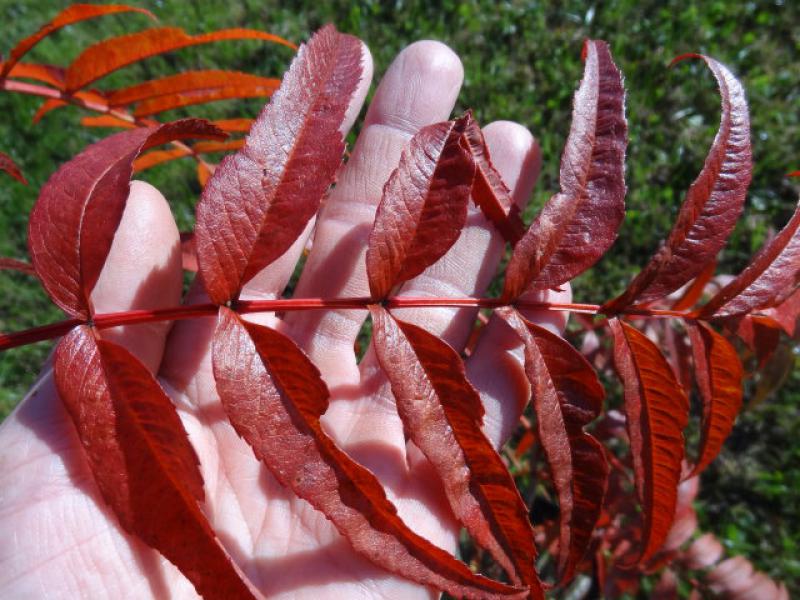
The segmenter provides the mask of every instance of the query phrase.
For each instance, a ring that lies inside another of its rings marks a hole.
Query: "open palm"
[[[219,402],[211,372],[210,343],[215,319],[206,317],[176,324],[137,325],[104,332],[103,336],[125,345],[156,374],[175,403],[201,462],[206,494],[204,512],[236,564],[265,596],[324,598],[430,597],[433,592],[386,572],[355,553],[324,516],[277,483],[233,430]],[[72,425],[55,392],[48,368],[18,409],[0,426],[0,598],[195,598],[194,588],[171,564],[142,543],[123,533],[99,496]],[[392,64],[377,91],[356,146],[320,216],[286,254],[248,284],[242,298],[280,297],[313,230],[313,246],[294,294],[298,297],[351,297],[369,295],[364,262],[365,244],[384,183],[396,165],[405,142],[422,126],[449,118],[461,85],[462,69],[457,56],[438,42],[419,42],[405,49]],[[283,319],[267,314],[253,318],[289,334],[317,365],[331,392],[331,404],[322,421],[326,430],[349,454],[376,474],[408,526],[450,552],[454,551],[458,530],[433,470],[418,450],[406,441],[391,393],[371,349],[358,365],[353,348],[367,311],[292,312]],[[178,233],[166,202],[156,189],[135,181],[113,248],[93,296],[98,312],[172,306],[180,302],[181,278]],[[506,438],[528,396],[517,338],[502,322],[492,320],[467,363],[468,376],[481,393],[486,409],[485,432],[496,445]],[[503,249],[502,241],[477,210],[472,210],[460,239],[443,260],[401,288],[403,296],[482,296],[495,272]],[[529,195],[538,173],[538,148],[529,133],[519,125],[499,121],[484,130],[495,164],[521,204]],[[398,309],[397,316],[425,327],[461,351],[475,320],[475,309]],[[373,65],[365,48],[365,76],[343,127],[350,129],[368,90]],[[563,316],[551,313],[529,317],[555,328],[563,327]],[[565,301],[568,291],[551,293],[553,301]]]

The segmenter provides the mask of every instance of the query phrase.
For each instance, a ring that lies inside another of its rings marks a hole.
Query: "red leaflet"
[[[15,179],[26,185],[28,183],[21,171],[11,157],[0,151],[0,170],[5,172]]]
[[[226,40],[252,39],[269,41],[287,46],[294,49],[296,45],[278,36],[257,30],[245,29],[227,29],[205,34],[189,35],[179,28],[154,28],[101,41],[84,50],[68,67],[66,73],[66,90],[72,92],[82,89],[97,80],[123,67],[147,58],[186,47]]]
[[[558,556],[559,579],[563,583],[572,579],[576,567],[586,553],[602,509],[608,474],[603,447],[594,437],[584,432],[583,428],[598,416],[602,408],[605,393],[592,367],[580,353],[562,338],[524,319],[514,309],[506,308],[497,313],[515,330],[525,345],[525,370],[530,386],[538,430],[538,438],[544,450],[552,475],[552,479],[559,501],[560,540]]]
[[[142,155],[134,161],[134,172],[139,172],[169,161],[198,154],[220,152],[227,152],[240,149],[244,146],[245,140],[240,139],[236,140],[229,140],[217,142],[198,142],[191,147],[182,147],[172,148],[165,150],[155,150]]]
[[[549,289],[563,284],[593,265],[613,243],[624,215],[624,200],[626,189],[624,179],[624,162],[627,143],[627,125],[624,112],[625,97],[621,74],[613,62],[607,43],[588,39],[584,47],[585,66],[583,79],[575,95],[572,124],[561,162],[560,177],[560,192],[550,199],[515,248],[507,269],[503,296],[512,299],[519,297],[526,289]]]
[[[524,594],[517,589],[474,574],[462,563],[414,533],[401,521],[378,480],[368,471],[343,453],[324,432],[319,419],[328,406],[328,390],[317,369],[289,338],[271,329],[244,321],[230,309],[221,307],[213,342],[213,368],[218,390],[226,412],[238,434],[250,444],[255,454],[281,483],[326,515],[356,550],[375,564],[403,577],[440,589],[458,597],[479,598],[521,598]]]
[[[84,102],[86,106],[91,106],[96,110],[106,111],[108,107],[105,97],[101,94],[95,91],[78,91],[71,96]],[[47,114],[53,110],[70,104],[65,100],[57,98],[49,98],[42,103],[32,119],[33,123],[37,123]]]
[[[511,193],[491,161],[491,157],[480,127],[474,119],[470,118],[464,133],[464,139],[476,165],[476,172],[472,190],[472,198],[488,220],[493,224],[502,235],[505,240],[513,245],[517,243],[524,233],[525,229],[517,205],[513,203]]]
[[[672,370],[655,344],[636,329],[614,318],[608,321],[614,337],[614,355],[616,367],[624,385],[624,399],[636,487],[642,507],[643,532],[638,564],[645,564],[664,542],[673,522],[684,451],[683,430],[688,422],[689,405],[687,395],[677,381]]]
[[[702,272],[698,274],[692,282],[687,287],[679,299],[675,301],[671,308],[676,311],[684,311],[693,307],[701,298],[706,286],[714,275],[717,266],[716,259],[706,266]]]
[[[780,341],[781,324],[769,317],[765,316],[748,314],[743,316],[722,320],[721,324],[727,329],[732,332],[743,341],[748,348],[753,351],[758,363],[758,367],[762,368],[775,352]]]
[[[396,320],[383,308],[374,304],[370,309],[373,322],[373,342],[379,362],[389,381],[407,434],[426,456],[440,476],[453,513],[482,547],[487,548],[516,584],[523,583],[531,588],[531,597],[544,599],[542,587],[535,570],[536,551],[527,509],[505,465],[481,430],[484,412],[480,397],[467,379],[462,361],[456,352],[442,340],[415,325]]]
[[[149,10],[125,5],[101,5],[75,4],[61,11],[56,17],[33,34],[20,42],[11,50],[9,58],[5,63],[0,71],[0,79],[6,76],[19,60],[45,37],[67,25],[109,14],[124,12],[138,12],[146,15],[155,20],[155,16]]]
[[[243,118],[238,118],[234,119],[214,120],[212,123],[224,131],[229,132],[239,132],[248,133],[253,125],[254,121],[253,119]]]
[[[738,276],[715,295],[699,312],[700,318],[732,316],[743,314],[778,304],[792,293],[800,280],[800,208],[799,204],[793,216],[783,230],[759,251],[746,268]]]
[[[145,117],[175,108],[229,98],[242,98],[264,96],[269,96],[280,85],[280,80],[233,71],[210,70],[208,71],[190,71],[117,90],[112,91],[107,94],[109,106],[118,107],[128,106],[134,103],[139,103],[134,112],[137,117]]]
[[[0,257],[0,270],[8,270],[15,271],[36,277],[36,272],[32,265],[24,261],[11,258]]]
[[[797,337],[799,332],[798,325],[798,318],[800,318],[800,288],[798,288],[779,305],[763,311],[776,322],[780,324],[781,328],[785,331],[787,335],[793,338]]]
[[[704,60],[718,81],[722,103],[722,113],[720,126],[701,172],[689,189],[677,219],[666,241],[646,266],[634,279],[622,295],[604,306],[604,312],[616,312],[636,302],[643,303],[661,298],[674,291],[699,274],[716,256],[725,244],[741,213],[752,173],[752,159],[748,108],[742,86],[725,66],[708,57],[700,55],[685,55],[674,59],[673,64],[690,56]]]
[[[62,89],[64,84],[64,72],[63,68],[51,65],[34,64],[26,63],[16,63],[7,75],[8,78],[31,79],[52,85],[54,88]]]
[[[92,311],[90,296],[105,261],[127,200],[134,159],[144,150],[171,140],[193,137],[222,138],[226,135],[205,121],[193,118],[150,128],[141,128],[120,132],[90,146],[58,170],[43,187],[29,220],[29,250],[36,272],[53,301],[72,317],[88,318]]]
[[[236,297],[244,284],[288,249],[318,209],[321,200],[335,177],[345,147],[340,129],[347,108],[361,78],[361,43],[357,38],[338,33],[333,26],[326,26],[315,34],[296,56],[279,89],[254,123],[244,149],[221,163],[205,187],[197,209],[196,239],[200,271],[210,298],[220,305]]]
[[[94,331],[86,326],[77,326],[60,342],[55,355],[55,380],[61,397],[75,425],[91,470],[103,498],[113,511],[125,531],[139,537],[177,566],[205,598],[251,598],[255,597],[224,551],[198,505],[203,499],[203,484],[196,455],[172,403],[146,368],[125,349],[111,342],[96,339]]]
[[[731,431],[742,404],[742,385],[743,371],[735,348],[723,337],[703,322],[687,322],[686,326],[691,340],[697,382],[703,405],[702,434],[698,456],[693,469],[687,478],[698,475],[716,458],[725,440]]]
[[[81,118],[81,125],[88,127],[111,128],[118,128],[131,129],[136,127],[136,124],[131,121],[127,121],[123,119],[109,115],[100,115],[96,116],[89,116]]]
[[[439,123],[422,128],[411,140],[409,145],[403,152],[398,166],[386,182],[369,239],[366,260],[370,291],[374,299],[386,297],[394,286],[416,276],[444,255],[458,238],[466,220],[469,197],[476,168],[470,153],[462,144],[462,137],[472,116],[467,114],[457,120]]]

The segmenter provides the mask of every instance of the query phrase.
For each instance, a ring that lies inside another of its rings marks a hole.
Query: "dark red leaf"
[[[615,364],[624,385],[624,403],[637,492],[642,508],[643,529],[641,547],[638,554],[638,564],[645,564],[661,546],[669,532],[673,521],[684,453],[684,440],[682,432],[688,422],[689,405],[687,395],[676,379],[672,370],[656,345],[638,330],[616,319],[610,319],[609,324],[613,333]]]
[[[221,307],[213,344],[213,368],[218,390],[225,410],[235,429],[250,445],[258,459],[268,467],[277,480],[323,513],[358,552],[377,565],[408,579],[443,590],[457,597],[482,598],[521,598],[524,594],[517,589],[474,574],[462,563],[410,530],[399,517],[377,478],[338,448],[322,429],[319,419],[328,407],[328,390],[317,369],[289,338],[271,329],[245,321],[228,308]]]
[[[800,282],[800,204],[793,216],[781,232],[760,250],[744,270],[713,297],[699,312],[700,318],[742,315],[778,304],[791,294]]]
[[[739,337],[754,354],[758,363],[758,368],[762,368],[776,350],[780,341],[781,324],[769,317],[760,315],[745,315],[719,321],[727,329]]]
[[[515,245],[523,235],[525,230],[518,206],[514,203],[509,189],[492,163],[489,150],[480,127],[474,119],[470,119],[464,133],[464,138],[471,153],[476,166],[476,172],[472,190],[472,198],[488,220],[496,227],[506,241]]]
[[[700,391],[703,406],[702,433],[698,455],[695,465],[688,477],[692,477],[700,473],[714,460],[731,431],[742,404],[742,384],[743,370],[735,348],[722,336],[705,323],[698,321],[686,323],[692,346],[697,384]]]
[[[111,342],[96,339],[95,331],[85,326],[77,326],[60,342],[55,355],[55,379],[60,395],[75,426],[91,471],[103,498],[113,511],[125,531],[140,538],[177,566],[205,598],[256,598],[219,543],[198,505],[204,499],[203,482],[198,466],[198,460],[176,411],[170,400],[147,369],[125,349]]]
[[[64,85],[64,81],[65,73],[63,68],[51,65],[24,63],[16,63],[6,77],[18,79],[31,79],[48,84],[58,89],[62,89]]]
[[[0,170],[5,172],[15,179],[26,185],[28,183],[26,179],[19,168],[10,156],[0,151]]]
[[[581,354],[562,338],[524,319],[514,309],[503,309],[497,313],[510,325],[523,341],[525,349],[525,370],[530,386],[539,439],[548,462],[559,501],[560,545],[557,559],[560,582],[571,581],[576,567],[586,553],[602,509],[608,474],[603,446],[591,435],[582,430],[601,413],[605,393],[593,368]]]
[[[126,5],[102,5],[74,4],[61,11],[56,17],[33,34],[22,40],[11,50],[9,58],[3,65],[0,75],[0,79],[6,76],[19,60],[45,37],[66,26],[71,24],[105,15],[123,12],[136,12],[144,14],[155,20],[155,16],[149,11],[145,9]]]
[[[0,270],[10,270],[15,271],[36,277],[36,271],[30,263],[12,258],[0,257]]]
[[[467,113],[458,120],[439,123],[422,128],[412,139],[402,155],[398,166],[386,182],[369,239],[366,262],[370,290],[373,298],[383,298],[398,284],[416,276],[444,255],[458,238],[466,220],[469,197],[476,168],[470,153],[463,145],[462,137],[471,118]]]
[[[222,161],[205,187],[197,209],[196,239],[200,271],[210,298],[220,305],[236,297],[244,284],[288,249],[318,209],[322,198],[335,178],[345,148],[340,129],[346,110],[361,78],[361,43],[357,38],[339,33],[330,25],[320,30],[300,49],[279,89],[254,123],[243,150]]]
[[[606,42],[589,40],[585,44],[585,67],[583,79],[575,95],[571,130],[562,156],[560,174],[560,192],[549,200],[515,248],[507,269],[503,297],[517,298],[527,289],[549,289],[565,283],[591,266],[607,251],[616,238],[618,229],[624,217],[625,205],[624,159],[627,142],[627,124],[624,113],[625,97],[621,74],[613,61]]]
[[[666,241],[646,266],[634,279],[622,295],[604,306],[603,312],[617,312],[634,303],[644,303],[664,297],[700,274],[724,246],[741,213],[752,173],[752,161],[749,114],[744,91],[740,83],[725,66],[704,55],[686,55],[675,59],[674,63],[690,56],[704,60],[717,80],[722,102],[722,113],[720,126],[701,172],[688,191],[675,224]]]
[[[714,275],[717,265],[716,261],[712,261],[695,278],[687,287],[679,299],[675,301],[671,308],[677,311],[684,311],[690,309],[699,301],[702,296],[706,286]]]
[[[155,127],[134,129],[118,133],[90,146],[58,170],[43,187],[29,220],[29,246],[32,262],[43,285],[54,302],[73,317],[88,318],[92,311],[90,296],[105,261],[127,200],[134,159],[144,150],[171,140],[195,137],[222,138],[226,135],[204,120],[188,119]]]
[[[530,587],[534,598],[544,598],[542,587],[535,570],[536,549],[527,509],[504,463],[481,430],[484,411],[479,395],[466,378],[463,362],[453,349],[437,337],[414,325],[395,320],[384,308],[373,304],[370,308],[373,324],[373,342],[379,362],[390,383],[406,433],[428,459],[441,478],[453,513],[481,546],[489,550],[517,585],[522,583]]]
[[[227,29],[193,36],[178,28],[165,27],[145,30],[104,40],[91,46],[82,52],[68,67],[66,73],[66,91],[74,92],[123,67],[147,58],[186,47],[220,41],[249,39],[269,41],[287,46],[294,49],[296,45],[278,36],[253,29]]]

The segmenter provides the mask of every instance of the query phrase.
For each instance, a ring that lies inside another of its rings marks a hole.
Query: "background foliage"
[[[751,106],[755,169],[745,214],[722,258],[719,272],[737,272],[770,233],[787,221],[797,200],[798,186],[783,176],[800,165],[800,4],[789,2],[665,2],[622,0],[611,2],[422,1],[336,1],[190,0],[130,0],[155,12],[164,25],[179,26],[192,33],[237,26],[263,29],[300,42],[326,21],[365,40],[373,52],[378,77],[401,48],[416,39],[433,38],[449,44],[464,61],[466,79],[457,110],[473,107],[480,122],[509,118],[524,123],[538,137],[544,154],[543,173],[527,218],[557,189],[558,160],[569,127],[572,94],[581,75],[580,50],[584,37],[605,38],[626,78],[628,115],[631,137],[627,165],[628,211],[619,240],[599,264],[574,283],[576,301],[600,302],[621,291],[670,229],[684,193],[698,171],[718,125],[719,108],[713,80],[700,63],[665,68],[671,58],[685,52],[703,52],[727,64],[744,84]],[[704,474],[700,500],[701,527],[724,539],[730,553],[745,554],[760,568],[800,593],[800,532],[800,371],[794,368],[780,391],[743,413],[719,460]],[[0,256],[26,257],[26,222],[37,192],[55,168],[108,131],[80,128],[75,107],[52,112],[39,124],[30,123],[38,103],[37,99],[0,93],[0,148],[15,159],[31,183],[27,188],[4,176],[0,185]],[[271,76],[280,75],[292,56],[288,48],[241,40],[182,50],[126,69],[103,81],[103,87],[124,85],[190,68],[228,68]],[[59,319],[60,315],[29,277],[0,272],[0,331],[16,330]],[[42,42],[30,59],[64,65],[92,42],[149,25],[145,17],[127,14],[73,26]],[[21,399],[50,348],[41,343],[0,355],[0,419]],[[189,227],[199,190],[192,161],[185,159],[143,174],[166,194],[183,229]],[[4,52],[67,5],[56,1],[0,0]],[[218,103],[190,110],[192,115],[218,118],[256,115],[261,102]],[[797,348],[785,357],[785,364],[799,364]],[[759,382],[749,382],[752,400]]]

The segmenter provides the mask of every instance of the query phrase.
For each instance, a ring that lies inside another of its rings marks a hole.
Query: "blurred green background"
[[[707,53],[728,65],[744,82],[751,109],[755,170],[745,214],[721,260],[719,272],[737,272],[765,239],[788,220],[797,200],[798,184],[784,177],[800,165],[800,2],[747,2],[583,2],[401,1],[390,2],[207,0],[130,1],[154,11],[164,25],[181,26],[192,34],[236,26],[263,29],[299,42],[327,21],[362,38],[371,47],[378,77],[402,47],[420,38],[438,39],[450,45],[464,61],[466,79],[457,110],[472,107],[481,123],[504,118],[524,123],[539,138],[544,158],[543,173],[527,218],[557,189],[558,161],[570,123],[571,97],[581,75],[580,48],[585,37],[606,39],[626,79],[630,141],[627,164],[628,212],[618,243],[598,265],[574,283],[576,301],[600,302],[619,292],[667,234],[686,190],[700,169],[719,122],[719,101],[713,79],[698,61],[667,69],[670,58],[686,52]],[[760,569],[800,590],[800,485],[800,377],[797,348],[787,348],[783,357],[784,387],[742,415],[722,455],[704,477],[699,504],[702,528],[718,535],[732,554],[743,553]],[[34,125],[31,121],[39,100],[2,92],[0,96],[0,149],[14,157],[31,183],[27,188],[4,176],[0,179],[0,256],[26,258],[26,217],[42,184],[59,165],[109,131],[79,127],[80,110],[61,108]],[[279,77],[291,58],[291,51],[281,46],[243,41],[186,49],[132,66],[99,82],[106,89],[192,68],[226,68]],[[73,26],[42,42],[27,59],[64,65],[93,41],[150,26],[145,16],[123,14]],[[18,330],[61,318],[34,282],[22,275],[0,272],[0,331]],[[50,349],[46,343],[0,354],[0,419],[21,399]],[[189,159],[148,171],[144,177],[162,190],[173,205],[180,227],[189,228],[199,188]],[[67,3],[0,0],[3,53],[54,15]],[[256,115],[260,101],[223,102],[168,114],[175,117],[189,114],[214,118]],[[751,392],[759,385],[758,379],[747,382]]]

